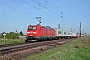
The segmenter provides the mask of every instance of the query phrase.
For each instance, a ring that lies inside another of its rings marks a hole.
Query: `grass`
[[[38,54],[34,54],[25,58],[21,59],[24,60],[90,60],[90,37],[86,37],[88,38],[78,38],[78,39],[71,42],[69,42],[58,47],[54,49],[48,50]]]
[[[24,40],[20,40],[16,39],[18,40],[14,39],[8,39],[10,40],[5,40],[6,42],[6,44],[12,44],[23,43],[26,41]],[[4,45],[4,43],[5,45],[4,40],[0,40],[0,45]]]

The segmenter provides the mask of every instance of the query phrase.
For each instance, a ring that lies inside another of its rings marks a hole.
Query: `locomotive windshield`
[[[36,30],[36,27],[28,27],[28,30]]]

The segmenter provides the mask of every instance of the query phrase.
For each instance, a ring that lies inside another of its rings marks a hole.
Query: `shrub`
[[[19,37],[20,36],[16,33],[12,32],[8,33],[6,33],[6,38],[9,39],[18,39]],[[0,34],[0,38],[4,38],[3,34],[3,32],[1,36]]]

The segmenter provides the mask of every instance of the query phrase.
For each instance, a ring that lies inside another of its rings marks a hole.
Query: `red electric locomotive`
[[[35,25],[29,25],[27,29],[26,35],[27,37],[26,38],[26,42],[34,40],[38,40],[38,41],[50,39],[54,39],[55,37],[55,30],[52,28],[48,26],[42,26],[39,24]]]

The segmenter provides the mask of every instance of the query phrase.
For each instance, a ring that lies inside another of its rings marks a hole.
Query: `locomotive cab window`
[[[32,30],[32,27],[28,27],[28,30]]]
[[[28,30],[36,30],[36,27],[28,27]]]
[[[36,30],[36,27],[33,27],[33,30]]]

